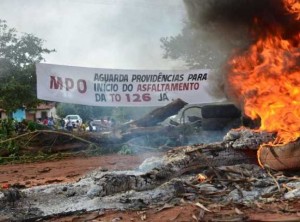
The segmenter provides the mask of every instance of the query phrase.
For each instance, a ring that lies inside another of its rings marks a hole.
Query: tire
[[[239,118],[234,119],[230,118],[210,118],[208,119],[202,119],[202,128],[203,130],[212,131],[224,130],[226,128],[230,129],[233,128],[237,128],[241,126],[241,119]]]
[[[230,118],[232,119],[241,117],[241,111],[232,104],[224,104],[220,105],[207,105],[203,106],[201,110],[203,119],[204,118]]]

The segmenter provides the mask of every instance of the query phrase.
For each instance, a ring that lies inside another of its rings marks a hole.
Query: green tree
[[[90,119],[96,119],[100,118],[104,116],[110,116],[112,112],[112,107],[104,107],[90,106],[74,104],[62,103],[60,103],[57,107],[57,115],[63,118],[67,115],[72,114],[80,115],[80,116],[84,121],[88,121]]]
[[[71,114],[75,114],[80,115],[80,117],[84,120],[82,121],[87,121],[91,119],[99,119],[105,117],[110,117],[117,121],[118,122],[125,122],[130,120],[131,119],[137,119],[143,116],[155,108],[153,107],[108,107],[92,106],[80,105],[76,104],[60,103],[57,107],[57,115],[63,118],[67,115]]]
[[[13,28],[9,28],[5,20],[0,20],[0,81],[1,79],[0,88],[0,107],[4,109],[9,113],[23,106],[30,108],[36,106],[39,102],[36,96],[36,82],[35,63],[43,61],[44,59],[43,55],[56,51],[43,48],[43,40],[31,34],[26,33],[21,35]]]
[[[163,58],[169,58],[175,60],[179,60],[184,61],[187,67],[192,69],[203,68],[213,69],[218,68],[221,63],[226,59],[227,55],[226,49],[222,48],[221,42],[215,41],[213,42],[211,41],[212,37],[210,33],[198,30],[192,27],[187,23],[186,23],[180,34],[176,36],[164,37],[160,38],[161,47],[164,51]]]
[[[111,115],[112,118],[119,122],[126,122],[130,120],[134,120],[138,119],[147,114],[154,109],[158,107],[114,107],[114,108]]]

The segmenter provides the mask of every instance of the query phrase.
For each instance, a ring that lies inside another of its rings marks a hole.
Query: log
[[[180,99],[178,99],[163,107],[154,110],[140,119],[113,129],[109,132],[101,133],[89,132],[72,132],[52,130],[39,130],[32,132],[27,132],[0,142],[2,144],[4,144],[13,141],[19,142],[20,150],[19,154],[23,154],[40,151],[48,153],[65,152],[71,152],[85,149],[91,145],[102,147],[101,151],[110,150],[118,151],[122,144],[135,137],[144,136],[154,136],[162,134],[173,138],[175,135],[179,135],[175,128],[161,127],[155,126],[157,123],[162,121],[168,117],[178,113],[179,110],[188,104]],[[6,156],[10,155],[9,149],[0,149],[0,156]],[[138,128],[132,128],[133,125],[138,126]]]
[[[243,151],[251,150],[255,153],[260,145],[274,141],[275,135],[271,133],[260,131],[252,131],[248,129],[240,129],[229,132],[222,142],[203,145],[184,146],[171,150],[156,163],[156,167],[145,167],[139,171],[126,171],[104,172],[99,169],[90,173],[73,184],[64,183],[25,189],[21,191],[21,200],[13,191],[0,196],[0,215],[10,221],[35,221],[48,219],[57,215],[73,214],[85,210],[90,211],[112,209],[134,209],[141,210],[149,207],[164,206],[160,209],[166,209],[164,203],[169,204],[173,198],[180,199],[185,198],[190,201],[204,203],[213,209],[213,205],[221,203],[238,203],[247,204],[259,200],[263,201],[271,195],[279,197],[288,191],[279,188],[290,182],[295,182],[295,176],[284,177],[281,173],[276,176],[264,172],[254,165],[250,166],[244,164],[256,162],[256,156],[250,156]],[[292,151],[287,157],[293,157],[294,164],[299,164],[299,139],[293,143],[282,147],[287,148]],[[278,151],[265,145],[263,151],[276,151],[275,156],[269,159],[268,152],[265,160],[273,161]],[[204,173],[209,179],[205,182],[199,180],[195,173]],[[16,202],[14,207],[8,205],[8,200]],[[278,185],[279,191],[274,191],[274,182]],[[221,167],[242,164],[242,166],[232,167]],[[289,158],[283,159],[289,165]],[[183,175],[187,173],[194,173],[191,175]]]
[[[72,152],[81,150],[85,149],[91,145],[96,146],[98,145],[81,137],[82,135],[73,134],[68,132],[63,131],[45,130],[36,130],[36,131],[24,133],[8,139],[0,141],[0,144],[5,147],[5,144],[9,143],[13,140],[19,146],[18,155],[31,154],[41,152],[47,153],[68,152]],[[7,157],[12,153],[7,149],[2,149],[0,152],[1,157]]]
[[[153,137],[157,136],[161,136],[161,135],[172,138],[179,136],[180,132],[181,126],[153,126],[151,127],[141,127],[131,128],[129,129],[125,132],[121,134],[122,140],[124,142],[125,142],[133,138],[140,137],[149,136],[153,136]]]
[[[169,152],[164,158],[163,164],[143,174],[137,175],[109,173],[105,173],[95,178],[95,184],[99,186],[98,192],[95,196],[103,197],[109,195],[113,195],[117,193],[133,190],[138,191],[142,191],[152,189],[159,186],[164,183],[183,174],[193,172],[199,172],[205,168],[211,167],[213,168],[219,166],[227,166],[245,163],[256,163],[256,156],[249,156],[243,152],[229,148],[226,148],[224,144],[220,143],[213,144],[192,146],[179,147]]]
[[[132,122],[131,124],[133,124],[140,127],[145,127],[154,126],[158,123],[161,122],[167,118],[178,113],[187,103],[184,101],[180,99],[177,99],[163,107],[158,108],[152,111],[143,117],[139,119]]]
[[[274,139],[274,134],[265,132],[259,132],[246,129],[241,129],[239,130],[233,130],[228,133],[222,142],[209,144],[203,144],[191,146],[185,146],[179,147],[168,152],[166,156],[164,156],[162,165],[158,166],[143,174],[137,175],[109,173],[105,173],[101,174],[95,178],[96,183],[99,187],[99,192],[95,195],[101,197],[131,190],[142,191],[152,189],[159,186],[167,181],[180,176],[183,174],[193,172],[200,172],[206,168],[213,168],[221,166],[229,166],[239,164],[258,164],[256,153],[259,146]]]

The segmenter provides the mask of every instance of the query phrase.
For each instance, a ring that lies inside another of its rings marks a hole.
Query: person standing
[[[52,129],[54,129],[54,121],[53,117],[50,117],[48,120],[48,126]]]
[[[73,132],[73,124],[69,116],[66,124],[66,126],[67,130],[71,132],[72,130]]]
[[[65,124],[66,124],[64,119],[61,119],[60,121],[61,127],[61,129],[64,129],[65,128]]]
[[[88,123],[89,130],[90,132],[94,131],[93,124],[93,120],[90,119]]]
[[[46,125],[48,125],[48,117],[45,117],[44,121],[43,119],[43,124]]]

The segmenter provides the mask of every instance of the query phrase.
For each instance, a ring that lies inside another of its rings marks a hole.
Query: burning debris
[[[224,89],[229,97],[242,111],[242,115],[258,121],[258,127],[254,129],[241,128],[229,131],[221,142],[182,146],[171,150],[159,160],[155,159],[156,165],[145,170],[109,172],[95,171],[73,184],[52,185],[32,188],[23,190],[21,195],[14,199],[14,209],[8,204],[10,196],[15,197],[6,192],[1,197],[1,208],[0,213],[14,220],[27,219],[38,219],[71,212],[113,209],[143,209],[151,207],[163,207],[165,203],[178,204],[182,199],[193,202],[206,213],[211,212],[217,207],[231,204],[245,207],[260,206],[269,202],[300,199],[300,185],[299,172],[291,173],[275,172],[271,170],[296,170],[300,168],[300,96],[299,63],[300,53],[299,49],[300,39],[300,3],[296,0],[228,0],[220,1],[214,0],[185,1],[193,22],[197,25],[210,24],[208,28],[217,31],[236,27],[236,32],[231,33],[230,47],[235,49],[228,62]],[[122,134],[122,138],[127,140],[138,135],[155,135],[170,132],[169,128],[152,128],[167,115],[187,104],[179,101],[179,106],[157,110],[144,118],[131,123],[144,128],[126,128],[127,133]],[[236,216],[234,220],[246,220],[242,211],[235,207]],[[242,35],[246,41],[239,41]]]
[[[248,203],[256,200],[267,201],[269,197],[288,199],[299,199],[299,178],[294,176],[288,176],[281,174],[277,178],[268,169],[264,170],[257,165],[257,149],[264,144],[272,144],[276,139],[277,134],[264,131],[245,128],[239,128],[228,132],[220,142],[185,146],[169,149],[168,154],[160,158],[152,158],[147,160],[135,171],[123,171],[105,172],[98,170],[91,173],[75,183],[43,186],[20,190],[4,190],[0,200],[1,209],[0,214],[7,217],[11,220],[32,220],[52,217],[56,215],[72,214],[77,212],[112,209],[134,209],[139,210],[154,207],[162,207],[166,203],[178,204],[182,198],[187,201],[199,202],[198,207],[213,210],[213,206],[217,203],[247,206]],[[148,126],[141,134],[141,128],[136,128],[140,135],[157,135],[148,129],[156,126]],[[164,108],[151,112],[161,116],[167,108]],[[173,104],[186,104],[176,100]],[[146,118],[155,118],[155,115],[147,115]],[[205,200],[206,206],[199,203]],[[213,135],[212,130],[208,136]],[[129,127],[125,131],[133,129]],[[228,115],[233,115],[230,111]]]
[[[236,206],[252,207],[251,202],[261,205],[279,198],[283,200],[291,200],[299,198],[300,180],[296,175],[292,175],[280,173],[275,174],[256,165],[256,156],[250,156],[245,151],[245,147],[239,149],[231,147],[245,135],[249,135],[251,131],[243,130],[239,137],[227,139],[219,143],[181,147],[168,152],[168,154],[161,158],[159,164],[149,170],[104,172],[97,170],[87,175],[77,182],[69,184],[50,185],[31,188],[18,191],[20,194],[13,207],[9,203],[5,194],[0,199],[1,208],[0,215],[4,215],[13,220],[33,220],[47,218],[57,215],[64,215],[78,212],[113,209],[134,210],[142,210],[148,208],[162,208],[167,203],[173,206],[183,200],[196,203],[201,207],[208,209],[207,214],[215,209],[216,205],[221,206],[231,205]],[[259,138],[257,144],[265,142]],[[159,161],[151,159],[157,163]]]
[[[263,144],[257,154],[265,156],[259,157],[261,166],[271,166],[275,169],[296,169],[300,167],[298,159],[300,148],[297,141],[300,136],[300,86],[299,75],[300,69],[299,64],[300,52],[299,48],[300,40],[300,5],[298,0],[264,0],[260,1],[242,0],[225,0],[221,2],[216,0],[198,1],[185,0],[193,26],[213,33],[222,34],[224,39],[223,44],[227,46],[228,53],[230,56],[226,66],[226,75],[224,75],[224,90],[229,98],[241,109],[244,115],[260,122],[259,130],[276,133],[276,139],[270,144]]]
[[[294,152],[293,149],[300,150],[300,146],[296,141],[300,136],[300,84],[299,77],[300,69],[299,64],[300,52],[299,48],[300,40],[300,11],[299,2],[287,0],[271,2],[275,5],[271,9],[272,17],[266,17],[265,13],[255,15],[250,23],[250,30],[252,34],[253,42],[244,50],[232,56],[229,62],[229,66],[227,76],[227,88],[230,89],[230,95],[242,108],[245,114],[253,119],[259,118],[261,123],[259,130],[264,130],[270,132],[276,132],[276,138],[272,144],[262,145],[258,153],[260,162],[262,166],[271,164],[276,158],[279,162],[284,161],[281,167],[276,167],[276,169],[282,169],[299,168],[299,161],[294,159],[299,157],[299,151]],[[263,153],[267,156],[265,149],[281,149],[278,156],[274,155],[274,159],[259,156]],[[294,163],[287,164],[287,158]]]
[[[279,198],[286,200],[299,198],[299,177],[281,174],[275,175],[265,166],[266,170],[259,167],[257,161],[257,150],[261,145],[274,143],[278,134],[265,131],[246,128],[239,128],[228,132],[220,142],[182,146],[175,148],[170,148],[166,155],[160,158],[153,158],[146,160],[136,171],[123,171],[105,172],[98,170],[91,173],[75,183],[43,186],[20,190],[3,190],[3,194],[0,198],[0,214],[11,220],[27,220],[44,219],[58,215],[72,214],[79,212],[112,209],[131,209],[139,210],[154,207],[162,208],[166,203],[178,204],[181,200],[197,202],[199,207],[212,212],[216,203],[226,205],[230,204],[246,206],[255,201],[268,202],[270,197]],[[138,134],[131,135],[158,135],[148,129],[156,126],[147,126],[141,134],[141,128],[137,128]],[[161,114],[168,108],[164,108],[151,113]],[[155,118],[155,115],[147,115],[146,118]],[[175,104],[179,103],[184,105],[186,104],[175,100]],[[205,200],[206,206],[199,204]],[[130,132],[131,126],[124,131]],[[215,132],[209,130],[210,136]],[[240,215],[238,219],[246,219]],[[228,115],[233,115],[230,111]]]

